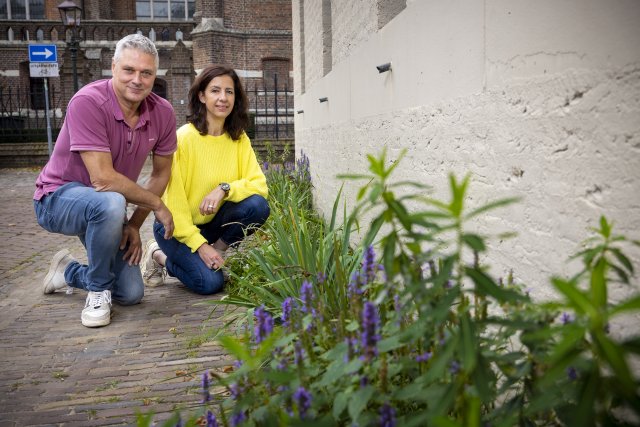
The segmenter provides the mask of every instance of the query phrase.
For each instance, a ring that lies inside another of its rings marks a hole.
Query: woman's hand
[[[200,213],[204,216],[214,214],[219,208],[222,202],[226,195],[226,193],[218,186],[204,197],[199,207]]]
[[[207,267],[213,270],[221,268],[224,263],[224,260],[217,250],[210,245],[205,243],[196,250],[204,263]]]

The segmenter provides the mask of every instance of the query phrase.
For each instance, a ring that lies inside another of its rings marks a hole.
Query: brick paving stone
[[[83,247],[77,238],[48,233],[36,224],[32,199],[37,169],[0,169],[0,240],[2,247],[0,254],[0,427],[35,426],[82,426],[135,425],[137,412],[153,412],[158,423],[168,419],[175,408],[196,408],[199,402],[200,375],[205,369],[220,370],[232,363],[219,345],[203,342],[203,337],[214,328],[222,326],[219,307],[212,315],[213,306],[202,303],[221,296],[205,297],[193,294],[175,279],[170,279],[164,287],[146,289],[142,304],[130,307],[114,306],[113,322],[105,328],[84,328],[80,322],[80,313],[84,305],[85,293],[76,289],[73,294],[58,293],[51,295],[42,295],[42,282],[53,254],[62,247],[67,247],[80,262],[87,262]],[[151,219],[147,219],[141,231],[144,242],[152,236]],[[150,168],[146,165],[141,181],[145,180]]]

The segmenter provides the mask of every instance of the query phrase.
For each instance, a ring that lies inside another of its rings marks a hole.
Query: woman
[[[233,69],[218,65],[210,65],[199,74],[189,90],[189,122],[178,129],[178,149],[174,156],[171,175],[163,200],[173,215],[175,228],[172,239],[164,239],[164,226],[156,221],[153,227],[155,239],[146,243],[142,261],[143,278],[147,286],[157,286],[163,283],[164,267],[169,275],[177,278],[190,289],[199,294],[212,294],[222,290],[224,279],[221,268],[224,263],[226,248],[236,244],[263,224],[271,213],[266,199],[268,192],[265,176],[258,163],[249,139],[244,131],[248,124],[247,99],[239,78]]]

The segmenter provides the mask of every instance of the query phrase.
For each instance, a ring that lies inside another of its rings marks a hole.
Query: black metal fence
[[[278,81],[278,74],[273,75],[273,83],[268,79],[260,83],[255,83],[251,89],[251,85],[248,92],[250,106],[250,113],[253,119],[253,139],[262,140],[273,140],[294,139],[293,92],[288,86],[288,78],[281,86]]]
[[[0,86],[0,143],[31,142],[47,142],[47,121],[45,113],[45,97],[43,79],[32,79],[31,88]],[[49,87],[49,118],[54,140],[62,123],[61,97],[59,92]]]
[[[43,142],[47,141],[44,88],[42,79],[32,79],[30,88],[14,87],[0,85],[0,143],[31,142]],[[284,84],[279,84],[277,75],[273,75],[273,80],[269,79],[258,83],[249,83],[248,93],[249,103],[249,111],[251,118],[251,127],[248,132],[252,140],[289,140],[294,138],[293,93],[288,86],[287,80]],[[63,122],[63,111],[65,106],[59,91],[55,91],[50,84],[49,91],[49,114],[54,141]]]

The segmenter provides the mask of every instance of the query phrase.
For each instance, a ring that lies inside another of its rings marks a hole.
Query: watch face
[[[230,190],[230,185],[227,183],[224,183],[220,184],[222,190],[226,192],[229,192]]]

